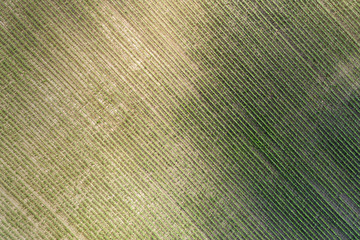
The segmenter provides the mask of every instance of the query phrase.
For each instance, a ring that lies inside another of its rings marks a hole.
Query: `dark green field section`
[[[360,239],[360,4],[355,0],[330,0],[292,1],[288,0],[238,1],[153,0],[141,1],[50,0],[30,1],[5,0],[0,2],[0,239],[351,239]]]

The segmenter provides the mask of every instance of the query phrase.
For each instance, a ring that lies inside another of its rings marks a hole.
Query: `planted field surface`
[[[274,1],[124,1],[120,3],[105,1],[21,1],[5,0],[0,5],[0,238],[5,239],[356,239],[360,237],[359,173],[360,145],[359,122],[360,116],[359,5],[354,1],[336,1],[324,0],[301,2],[282,0]]]

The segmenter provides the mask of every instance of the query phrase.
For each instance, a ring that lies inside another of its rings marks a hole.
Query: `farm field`
[[[166,1],[101,1],[5,0],[0,2],[0,239],[360,239],[360,32],[360,5],[354,0],[264,1]]]

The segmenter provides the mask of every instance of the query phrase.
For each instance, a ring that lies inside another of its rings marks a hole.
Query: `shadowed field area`
[[[360,236],[359,201],[359,102],[359,6],[353,1],[322,0],[297,3],[285,0],[271,1],[92,1],[24,1],[4,0],[0,6],[0,237],[4,239],[356,239]]]

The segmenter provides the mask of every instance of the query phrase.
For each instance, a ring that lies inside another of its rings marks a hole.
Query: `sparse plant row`
[[[13,149],[15,152],[15,153],[19,154],[14,157],[16,158],[12,157],[8,158],[14,160],[18,157],[24,156],[24,159],[28,158],[26,156],[26,152],[25,154],[21,152],[23,151],[21,150],[19,150],[15,148]],[[27,182],[28,186],[27,184],[28,187],[30,183],[31,184],[33,185],[37,183],[32,181],[31,180],[30,178],[30,182]],[[36,173],[37,171],[37,169],[36,169],[32,171],[31,170],[28,172],[32,172]],[[16,171],[17,175],[19,176],[21,173],[16,170],[13,171]],[[24,169],[24,166],[21,166],[23,167],[19,167],[22,169]],[[17,169],[19,169],[18,167]],[[24,177],[23,175],[22,177]]]
[[[44,146],[45,146],[45,145],[44,144]]]
[[[69,201],[69,199],[65,199],[68,201]],[[33,182],[32,184],[34,184]],[[35,169],[35,171],[36,171],[36,170]],[[50,180],[51,182],[51,179]]]
[[[1,193],[0,206],[0,213],[1,219],[0,230],[0,237],[3,239],[20,239],[22,235],[22,237],[29,237],[31,236],[24,231],[29,231],[33,227],[29,221],[29,223],[25,222],[26,216],[19,210],[19,206],[14,204],[8,200],[8,197],[4,195],[4,190],[0,189]],[[18,223],[18,229],[15,229],[11,226],[15,223]],[[1,234],[4,234],[3,237]]]
[[[275,47],[275,49],[276,49],[276,48]]]
[[[27,107],[31,107],[30,108],[34,106],[33,104],[29,104],[28,106],[24,105],[23,104],[22,109],[26,109]],[[36,119],[37,118],[36,115],[37,114],[33,114],[30,116],[32,119]],[[49,120],[45,118],[46,119],[43,119],[41,120],[45,122]],[[27,102],[26,99],[23,99],[22,102],[25,102],[23,101]],[[40,116],[43,114],[40,112],[39,116]],[[36,96],[34,96],[33,99],[36,99]],[[29,111],[27,112],[31,114],[31,111]],[[21,94],[19,95],[18,96],[18,97],[22,95]],[[25,125],[26,127],[26,123],[25,121]],[[21,114],[23,113],[18,113]]]
[[[360,42],[359,33],[360,23],[359,25],[360,15],[360,9],[358,4],[354,0],[352,4],[345,1],[328,1],[318,0],[318,2],[338,24],[342,26],[344,30],[356,40],[358,45]]]
[[[323,29],[330,29],[332,28],[326,27],[324,25]],[[311,10],[310,10],[307,12],[315,12]],[[346,105],[345,107],[349,109]],[[309,18],[311,18],[310,15]],[[322,22],[323,22],[323,21],[322,20]],[[305,49],[306,49],[306,48],[305,47]]]
[[[328,65],[332,63],[328,62],[325,62],[325,59],[331,59],[333,62],[335,59],[339,59],[339,55],[334,55],[333,52],[338,52],[335,46],[340,44],[339,39],[339,34],[335,34],[331,33],[331,29],[333,29],[330,25],[325,23],[327,22],[325,18],[321,19],[316,15],[310,15],[310,13],[315,13],[322,12],[320,7],[316,5],[314,6],[309,6],[305,12],[307,19],[311,20],[316,19],[316,23],[314,20],[312,25],[320,25],[321,27],[317,31],[319,36],[324,35],[329,38],[333,38],[333,44],[328,43],[329,49],[333,51],[327,51],[327,55],[324,57],[318,56],[317,52],[315,52],[318,58],[318,62],[324,65]],[[359,54],[356,48],[351,48],[344,43],[345,47],[341,47],[340,50],[344,57],[349,58],[349,54]],[[307,42],[299,42],[299,46],[306,45],[302,48],[305,50],[311,49],[311,45],[307,44]],[[294,28],[299,27],[306,24],[301,17],[298,21],[299,25],[295,25]],[[332,72],[327,68],[324,68],[325,72],[331,75]],[[346,34],[343,34],[345,38],[343,43],[349,42],[347,39]],[[346,92],[344,88],[345,84],[338,86],[345,92]],[[341,28],[335,23],[331,22],[329,23],[334,24],[335,28]],[[353,53],[344,50],[344,48],[350,50],[355,52]],[[351,80],[351,76],[348,75],[346,80]],[[354,46],[352,45],[356,43],[355,39],[350,46]],[[301,7],[299,6],[294,6],[294,8]],[[325,39],[321,41],[326,43]],[[306,33],[310,35],[310,32]],[[310,51],[307,53],[310,54]],[[296,24],[297,22],[293,22]],[[334,35],[334,37],[330,36]],[[341,98],[338,99],[341,100]],[[327,16],[322,16],[325,17]],[[358,66],[353,66],[356,67]]]
[[[46,146],[46,144],[42,144],[45,146]],[[40,146],[41,146],[41,145],[40,144]]]
[[[46,232],[48,228],[53,230],[48,233],[54,236],[52,237],[58,238],[64,235],[66,231],[56,223],[56,221],[52,215],[50,214],[49,209],[44,208],[44,206],[36,201],[34,201],[33,193],[28,193],[28,190],[25,185],[20,182],[18,177],[15,182],[16,175],[15,171],[10,169],[10,166],[4,166],[3,164],[3,169],[7,171],[5,176],[9,179],[12,179],[11,183],[4,181],[5,179],[1,181],[1,184],[6,191],[21,204],[22,208],[26,209],[30,215],[35,218],[35,221],[39,222],[43,219],[40,219],[41,216],[47,216],[46,218],[47,222],[43,226]],[[19,224],[21,223],[15,222],[13,224]],[[25,199],[29,202],[24,203]]]
[[[16,148],[16,144],[14,149],[13,141],[11,144],[11,141],[9,146],[8,144],[5,148],[4,146],[4,149],[10,149],[10,148],[14,151],[16,152],[17,151]],[[13,157],[7,156],[9,160],[15,160],[16,158],[14,159]],[[18,170],[14,169],[14,171],[16,171],[18,176],[20,176],[20,172],[19,174]],[[14,185],[12,182],[11,186],[14,187]],[[20,198],[20,202],[21,200],[22,199],[26,199],[24,198]],[[32,184],[32,182],[27,182],[30,184]],[[38,170],[33,171],[36,173],[37,171]],[[13,145],[13,147],[9,147],[12,145]],[[14,165],[14,162],[11,163]],[[6,143],[5,139],[4,142],[5,143]]]
[[[18,235],[4,226],[5,225],[0,225],[0,237],[2,237],[4,239],[15,239],[13,240],[17,239]]]

